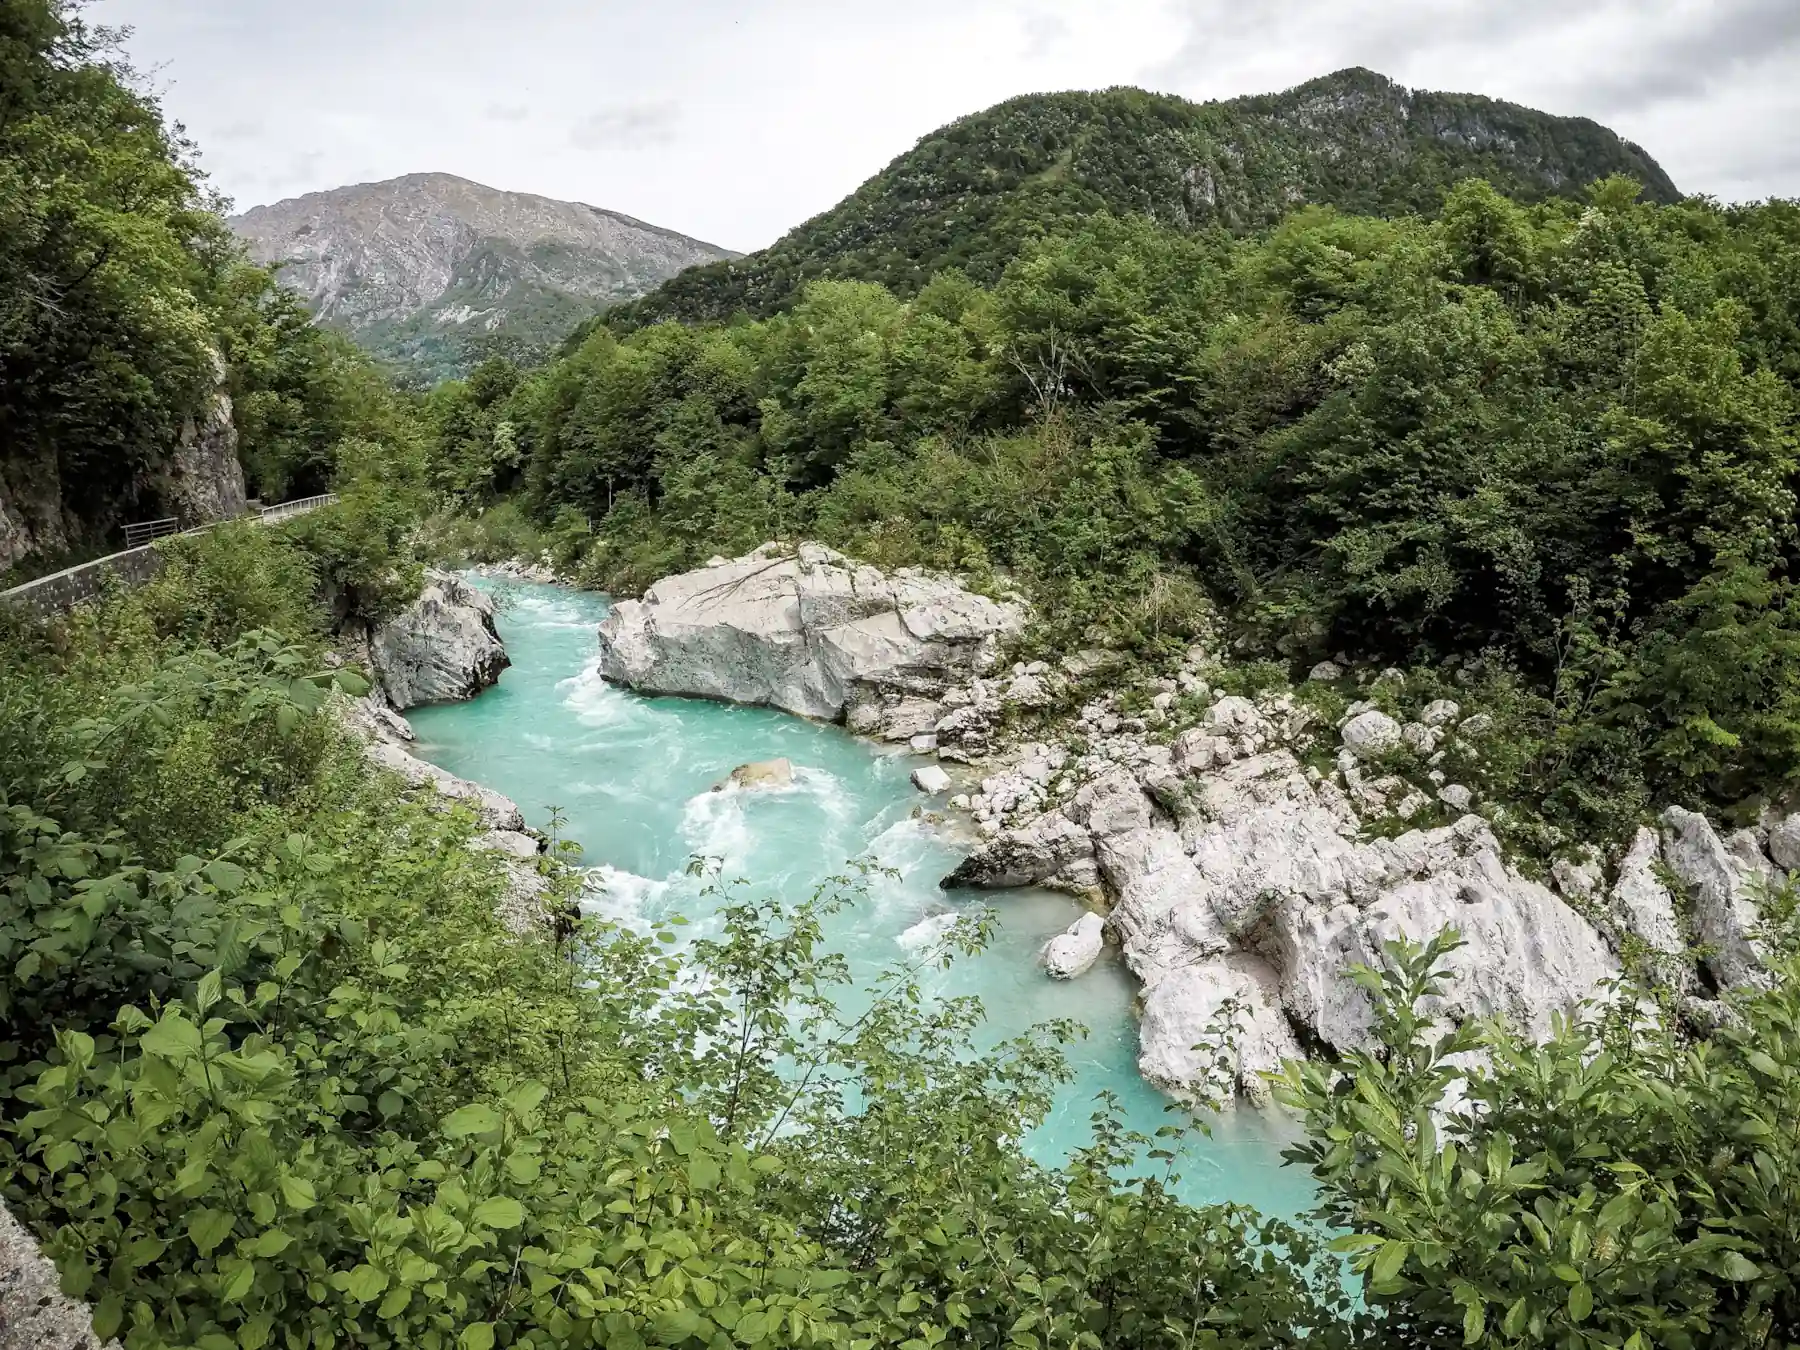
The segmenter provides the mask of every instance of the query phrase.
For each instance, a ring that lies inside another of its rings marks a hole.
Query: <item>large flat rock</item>
[[[1023,607],[970,592],[954,579],[903,568],[889,575],[820,546],[805,544],[790,552],[768,545],[745,557],[662,579],[638,601],[622,601],[600,628],[600,672],[606,679],[643,692],[694,696],[773,707],[815,719],[839,720],[859,685],[938,687],[992,667],[1004,640],[1023,631]]]

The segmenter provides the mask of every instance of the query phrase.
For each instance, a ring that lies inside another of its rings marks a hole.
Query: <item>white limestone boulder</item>
[[[947,792],[953,784],[948,772],[936,765],[924,765],[912,770],[911,781],[916,789],[924,793],[934,795]]]
[[[1661,858],[1661,843],[1656,832],[1648,827],[1640,827],[1620,863],[1617,876],[1611,890],[1613,905],[1627,928],[1653,950],[1670,956],[1685,957],[1687,946],[1673,897],[1656,868]]]
[[[1765,973],[1765,954],[1754,933],[1760,923],[1757,889],[1765,877],[1728,848],[1704,816],[1673,805],[1662,814],[1662,852],[1665,863],[1688,891],[1696,940],[1711,952],[1705,963],[1719,985],[1726,989],[1762,983]]]
[[[1343,744],[1360,759],[1365,761],[1377,758],[1396,748],[1402,741],[1402,728],[1392,717],[1378,710],[1371,709],[1360,713],[1350,719],[1342,728]]]
[[[1284,1060],[1301,1058],[1302,1052],[1280,1008],[1277,974],[1261,957],[1241,952],[1174,970],[1144,992],[1140,1039],[1139,1071],[1148,1082],[1180,1096],[1241,1094],[1255,1105],[1265,1104],[1271,1095],[1263,1074],[1279,1071]]]
[[[1800,813],[1792,813],[1775,820],[1770,829],[1768,841],[1769,853],[1775,864],[1790,871],[1800,870]]]
[[[393,707],[402,710],[422,704],[470,699],[495,683],[510,662],[495,627],[493,599],[452,573],[430,570],[419,597],[398,615],[376,627],[369,635],[369,655],[376,679]]]
[[[1097,961],[1104,947],[1104,921],[1099,914],[1088,913],[1083,915],[1064,932],[1050,939],[1043,949],[1042,955],[1046,969],[1053,978],[1069,980],[1086,973]]]
[[[1582,1003],[1602,995],[1602,986],[1620,974],[1618,963],[1599,933],[1548,889],[1507,869],[1495,850],[1485,848],[1426,878],[1406,881],[1388,890],[1367,912],[1364,923],[1366,941],[1377,950],[1400,936],[1421,944],[1448,928],[1456,929],[1465,944],[1446,959],[1445,991],[1433,1010],[1458,1021],[1499,1016],[1537,1041],[1549,1038],[1555,1014],[1574,1014]]]
[[[1440,699],[1430,703],[1420,712],[1419,721],[1435,729],[1451,725],[1460,717],[1461,711],[1460,705],[1450,700]]]
[[[776,707],[800,715],[833,721],[844,715],[858,685],[893,683],[923,692],[992,668],[1003,642],[1024,630],[1023,607],[974,594],[953,579],[905,568],[889,575],[817,545],[803,544],[791,553],[771,545],[725,564],[662,579],[638,601],[619,602],[600,628],[600,673],[610,681],[647,692],[688,695]],[[934,729],[919,718],[900,739]]]

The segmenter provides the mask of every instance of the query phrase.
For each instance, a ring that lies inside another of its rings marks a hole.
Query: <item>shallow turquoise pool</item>
[[[918,760],[859,741],[841,730],[774,712],[693,700],[640,697],[604,684],[595,672],[596,628],[607,610],[603,597],[553,587],[476,581],[501,596],[499,626],[513,663],[498,686],[469,703],[416,709],[410,716],[421,756],[515,798],[532,824],[546,828],[553,807],[561,810],[599,884],[590,904],[599,911],[632,922],[681,912],[704,932],[709,906],[684,867],[694,854],[723,858],[726,872],[791,899],[804,896],[854,858],[871,858],[899,875],[876,880],[867,901],[834,920],[832,938],[864,977],[923,948],[959,906],[991,903],[1002,917],[998,939],[978,958],[931,977],[938,991],[981,995],[995,1040],[1056,1017],[1079,1020],[1091,1034],[1070,1049],[1076,1078],[1028,1147],[1048,1162],[1085,1143],[1096,1094],[1111,1090],[1124,1105],[1129,1123],[1147,1134],[1170,1121],[1166,1099],[1138,1078],[1131,979],[1112,950],[1093,971],[1073,983],[1052,982],[1035,962],[1039,947],[1081,913],[1070,897],[1030,889],[984,897],[944,893],[936,884],[966,848],[947,827],[921,817],[925,800],[908,781]],[[1279,1164],[1286,1121],[1241,1108],[1216,1121],[1212,1136],[1192,1143],[1180,1164],[1182,1194],[1194,1203],[1235,1199],[1277,1214],[1296,1215],[1311,1202],[1307,1175]],[[776,791],[713,793],[710,788],[739,763],[785,756],[797,767],[794,787]]]

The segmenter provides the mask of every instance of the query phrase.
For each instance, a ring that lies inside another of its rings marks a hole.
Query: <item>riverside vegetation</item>
[[[1027,586],[1053,618],[1041,641],[1109,642],[1150,662],[1217,606],[1274,680],[1325,649],[1397,658],[1424,674],[1456,657],[1513,732],[1496,782],[1546,826],[1623,823],[1652,793],[1736,805],[1794,774],[1791,589],[1797,227],[1792,207],[1648,206],[1611,181],[1589,203],[1522,206],[1465,183],[1430,222],[1303,212],[1259,236],[1228,240],[1111,218],[1033,246],[989,290],[944,274],[906,303],[867,283],[817,283],[790,312],[753,325],[593,335],[541,372],[494,365],[416,405],[285,309],[227,354],[266,381],[248,451],[282,474],[340,485],[347,500],[287,527],[178,540],[159,579],[47,626],[6,619],[0,649],[0,1190],[108,1335],[132,1347],[490,1346],[1777,1347],[1800,1343],[1800,969],[1788,896],[1768,897],[1771,979],[1729,996],[1736,1015],[1703,1037],[1628,996],[1533,1045],[1502,1026],[1431,1023],[1432,972],[1449,940],[1389,952],[1370,1051],[1289,1069],[1279,1087],[1306,1127],[1293,1159],[1317,1177],[1326,1230],[1175,1202],[1162,1175],[1125,1176],[1136,1147],[1099,1103],[1092,1145],[1056,1169],[1017,1150],[1061,1074],[1062,1026],[975,1054],[976,1005],[916,998],[916,970],[897,969],[866,1018],[841,1025],[818,920],[858,894],[859,877],[783,903],[741,892],[720,936],[675,961],[673,931],[636,935],[595,922],[512,935],[498,921],[499,862],[465,847],[477,824],[372,772],[330,708],[362,683],[326,659],[336,626],[389,611],[417,585],[415,520],[434,499],[464,511],[423,542],[509,552],[547,547],[590,581],[624,587],[704,556],[804,530],[881,560],[941,562]],[[39,185],[27,151],[98,160],[121,124],[174,176],[187,172],[158,118],[61,5],[19,2],[0,10],[5,172]],[[160,277],[204,339],[211,272],[108,271],[125,239],[184,239],[127,214],[61,209],[37,190],[4,196],[57,229],[96,228],[101,289],[33,262],[8,274],[8,302],[54,275],[93,308],[34,317],[120,333],[169,311],[129,291],[130,276]],[[135,337],[106,368],[164,412],[183,405]],[[8,419],[32,393],[7,366]],[[272,306],[266,275],[228,271]],[[79,363],[34,346],[59,380]],[[1354,1262],[1355,1300],[1329,1247]]]

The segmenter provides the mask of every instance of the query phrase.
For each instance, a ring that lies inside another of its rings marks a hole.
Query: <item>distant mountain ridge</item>
[[[306,298],[320,321],[343,328],[365,346],[424,381],[459,373],[490,350],[541,351],[598,308],[640,296],[684,268],[737,256],[724,249],[601,207],[490,188],[449,174],[424,173],[301,196],[244,212],[228,221],[258,262],[279,265],[281,280]]]
[[[1257,229],[1302,204],[1322,204],[1369,215],[1435,210],[1446,188],[1465,177],[1483,177],[1521,201],[1573,195],[1597,178],[1630,174],[1660,203],[1682,195],[1662,169],[1644,150],[1590,119],[1557,116],[1482,96],[1412,91],[1375,72],[1354,67],[1278,93],[1201,104],[1132,88],[1022,96],[959,120],[929,135],[835,206],[758,252],[690,270],[606,317],[618,329],[666,319],[721,320],[739,312],[761,317],[786,306],[808,279],[824,275],[879,281],[906,295],[943,267],[957,266],[988,282],[1033,234],[1098,211],[1143,213],[1184,228]]]

